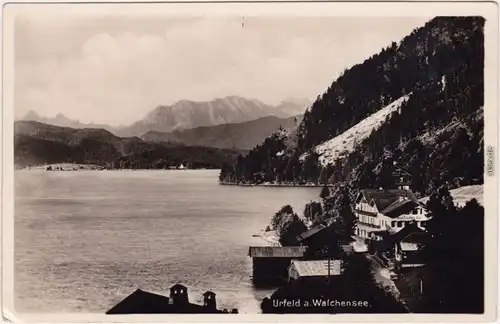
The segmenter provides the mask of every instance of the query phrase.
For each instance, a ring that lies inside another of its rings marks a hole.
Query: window
[[[396,227],[396,222],[394,221],[391,222],[391,227]]]
[[[402,227],[403,226],[403,222],[402,221],[398,221],[397,223],[397,227]]]

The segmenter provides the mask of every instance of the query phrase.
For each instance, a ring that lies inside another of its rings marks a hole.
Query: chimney
[[[216,294],[210,291],[208,291],[203,294],[204,300],[204,307],[214,311],[217,309],[216,306]]]
[[[189,303],[188,296],[187,288],[184,286],[180,284],[176,284],[170,288],[170,298],[172,301],[173,306],[186,305]]]

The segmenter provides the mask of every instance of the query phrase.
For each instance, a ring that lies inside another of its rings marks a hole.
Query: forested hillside
[[[14,154],[16,167],[23,167],[56,163],[71,163],[99,165],[109,169],[160,169],[182,165],[191,168],[219,168],[224,164],[231,163],[241,151],[233,150],[226,150],[195,146],[188,146],[165,143],[148,143],[136,137],[128,138],[118,137],[103,129],[77,129],[66,127],[62,127],[29,121],[19,121],[15,123]]]
[[[245,157],[240,156],[235,165],[225,166],[221,172],[220,180],[230,182],[298,182],[338,183],[346,181],[357,187],[392,186],[395,164],[410,174],[412,189],[425,196],[445,182],[455,186],[482,183],[483,167],[483,102],[484,38],[483,31],[484,19],[479,17],[436,17],[398,43],[394,42],[377,54],[345,71],[313,104],[305,114],[291,145],[287,134],[278,133],[268,138]],[[370,135],[357,141],[353,150],[339,156],[325,164],[320,164],[317,146],[342,134],[363,120],[402,97],[406,97],[399,108],[391,113],[380,127],[373,129]]]
[[[292,131],[294,131],[300,122],[302,116],[298,116],[287,118],[281,118],[274,116],[269,116],[246,122],[240,123],[232,123],[207,127],[199,127],[192,129],[170,132],[155,132],[151,131],[141,136],[144,141],[156,143],[168,142],[184,144],[190,146],[197,146],[214,147],[224,149],[240,149],[249,150],[259,144],[266,138],[282,128]]]

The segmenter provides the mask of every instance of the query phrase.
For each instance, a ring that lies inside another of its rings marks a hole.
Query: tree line
[[[165,143],[156,144],[141,142],[133,143],[124,148],[125,144],[119,145],[104,141],[88,138],[84,138],[78,143],[72,145],[56,141],[24,135],[15,135],[14,146],[14,152],[15,164],[20,167],[59,163],[94,164],[109,169],[164,169],[181,166],[196,169],[202,168],[211,169],[220,169],[222,165],[232,163],[242,151],[236,150],[177,145]]]

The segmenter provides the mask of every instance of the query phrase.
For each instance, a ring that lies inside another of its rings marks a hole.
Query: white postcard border
[[[392,315],[385,314],[289,315],[238,314],[228,315],[118,315],[92,314],[63,314],[43,313],[19,314],[15,312],[13,303],[14,289],[13,285],[14,265],[14,205],[13,120],[14,66],[13,62],[14,20],[16,15],[40,15],[63,14],[83,16],[122,15],[156,15],[160,12],[166,15],[234,15],[253,16],[258,15],[333,16],[349,16],[353,17],[374,16],[394,17],[409,16],[482,16],[486,18],[485,33],[485,107],[484,111],[485,129],[485,145],[494,149],[494,157],[498,159],[498,77],[499,73],[498,58],[499,53],[498,4],[494,2],[341,2],[260,3],[242,2],[215,3],[205,2],[192,3],[181,1],[174,3],[121,3],[117,1],[86,3],[75,1],[71,4],[54,1],[25,3],[20,1],[13,1],[3,6],[2,113],[1,133],[2,137],[2,157],[0,166],[2,171],[2,308],[4,318],[14,322],[35,322],[39,323],[58,322],[68,323],[111,322],[149,323],[172,322],[328,322],[477,322],[494,321],[497,316],[498,268],[498,162],[495,161],[494,176],[485,176],[484,187],[485,221],[486,225],[485,236],[485,315],[440,315],[414,314]]]

